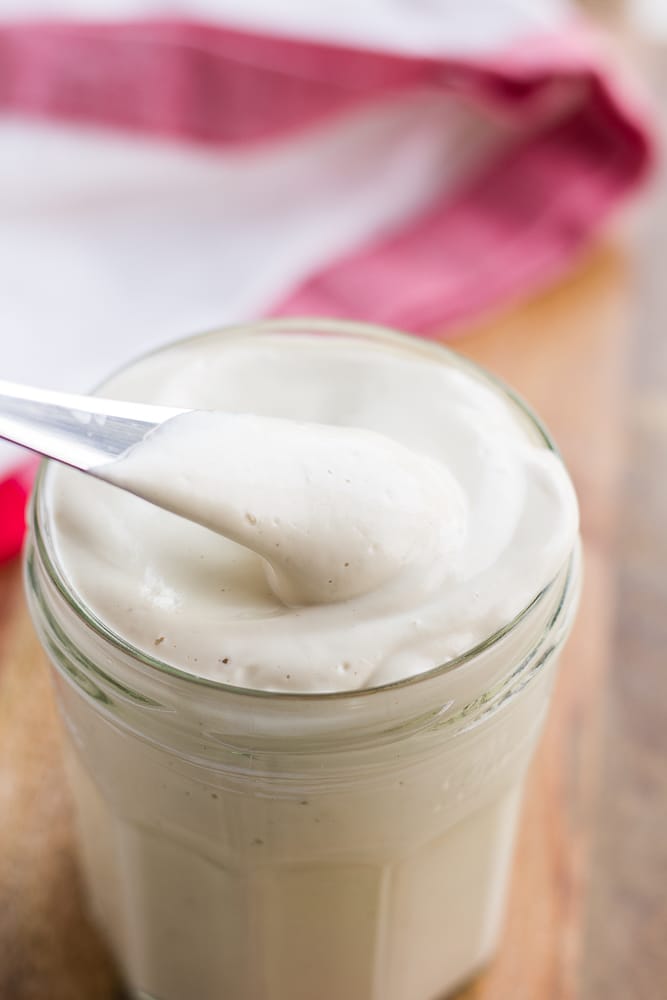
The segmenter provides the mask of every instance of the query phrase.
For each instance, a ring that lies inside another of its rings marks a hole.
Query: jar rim
[[[209,689],[235,696],[302,704],[327,701],[346,701],[383,693],[398,691],[461,669],[498,644],[517,629],[538,605],[548,597],[567,566],[561,594],[553,616],[557,618],[572,588],[575,565],[574,549],[554,578],[540,591],[511,620],[464,652],[426,671],[367,688],[319,692],[272,691],[235,685],[186,671],[140,649],[102,621],[85,603],[68,581],[50,548],[44,505],[45,480],[52,462],[44,460],[40,465],[31,496],[28,520],[36,548],[49,579],[61,597],[81,622],[103,641],[150,670],[199,689]],[[178,346],[215,337],[260,333],[303,332],[362,337],[370,340],[388,342],[438,360],[443,354],[455,365],[471,372],[498,391],[520,411],[549,451],[561,456],[544,424],[522,397],[502,380],[475,362],[458,354],[439,342],[427,341],[375,324],[346,320],[301,317],[295,318],[287,317],[219,327],[170,341],[133,358],[108,376],[115,376],[140,361]]]

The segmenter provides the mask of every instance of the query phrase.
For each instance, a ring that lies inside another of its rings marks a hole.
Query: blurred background
[[[667,341],[662,330],[667,304],[667,187],[661,152],[667,120],[667,6],[664,0],[364,0],[321,7],[302,0],[200,0],[178,5],[157,0],[0,0],[0,377],[60,389],[85,392],[113,368],[160,343],[198,330],[269,315],[334,315],[381,323],[448,342],[511,382],[546,419],[573,474],[581,501],[586,573],[581,613],[563,662],[548,727],[530,776],[503,949],[494,964],[465,994],[468,1000],[662,1000],[667,994],[667,676],[667,531]],[[24,510],[35,464],[14,448],[0,446],[0,1000],[116,1000],[122,995],[111,962],[89,921],[79,883],[50,689],[25,612],[19,576]]]

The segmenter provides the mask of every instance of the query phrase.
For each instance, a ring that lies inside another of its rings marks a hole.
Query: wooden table
[[[664,456],[658,453],[667,436],[667,341],[653,335],[658,325],[647,321],[638,330],[626,258],[610,245],[596,250],[562,286],[480,328],[459,342],[460,349],[510,380],[545,417],[561,446],[581,496],[586,578],[580,615],[564,658],[546,731],[530,775],[503,943],[497,961],[463,995],[468,1000],[660,1000],[667,995],[667,839],[663,833],[667,816],[664,709],[667,700],[667,670],[661,662],[667,631],[665,572],[665,532],[657,533],[665,509]],[[71,841],[69,804],[60,766],[57,732],[48,681],[35,653],[34,639],[25,615],[17,564],[0,571],[0,1000],[111,1000],[119,995],[112,967],[85,914]],[[665,280],[656,268],[653,294],[661,300]]]

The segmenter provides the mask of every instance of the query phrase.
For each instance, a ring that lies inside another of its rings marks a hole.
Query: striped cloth
[[[636,190],[648,169],[652,146],[640,100],[603,40],[561,0],[372,0],[314,4],[309,0],[191,0],[186,10],[158,0],[0,0],[0,340],[3,377],[70,390],[85,390],[114,367],[141,351],[195,330],[263,315],[324,314],[385,323],[424,335],[460,330],[471,319],[549,283],[569,265],[624,197]],[[30,469],[8,445],[0,451],[0,558],[10,558],[20,546]]]

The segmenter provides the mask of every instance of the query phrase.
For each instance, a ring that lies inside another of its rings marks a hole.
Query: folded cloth
[[[0,562],[12,558],[19,552],[22,542],[24,531],[24,509],[31,488],[33,476],[37,464],[31,460],[23,463],[3,478],[0,482]]]
[[[201,0],[189,5],[189,21],[161,15],[152,0],[105,0],[93,15],[74,0],[54,5],[46,0],[22,0],[19,21],[0,11],[0,333],[2,377],[83,391],[130,356],[190,331],[262,315],[323,314],[381,322],[426,335],[458,331],[470,320],[550,281],[568,266],[615,207],[640,184],[650,160],[651,141],[640,102],[607,49],[608,43],[573,15],[564,0],[439,0],[426,4],[385,0],[314,5],[304,0]],[[24,474],[0,486],[0,558],[18,548]],[[17,461],[16,451],[0,451],[0,479]]]

